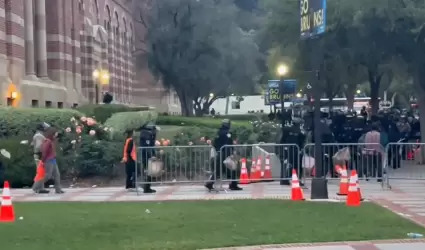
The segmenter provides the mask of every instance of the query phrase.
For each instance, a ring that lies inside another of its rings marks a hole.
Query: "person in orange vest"
[[[136,180],[136,161],[137,159],[136,146],[134,142],[133,137],[134,132],[132,131],[127,131],[126,134],[126,140],[124,145],[122,162],[125,164],[126,176],[126,184],[125,188],[129,191],[135,191],[136,187],[135,178]]]

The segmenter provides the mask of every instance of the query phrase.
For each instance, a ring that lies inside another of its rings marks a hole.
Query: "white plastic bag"
[[[303,168],[308,169],[313,169],[315,165],[315,159],[313,157],[306,155],[304,155],[302,159],[302,164]]]

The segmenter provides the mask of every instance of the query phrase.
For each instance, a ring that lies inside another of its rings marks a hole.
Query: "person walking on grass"
[[[45,173],[42,179],[35,182],[32,189],[37,193],[49,193],[49,190],[44,189],[44,185],[47,181],[53,177],[55,190],[57,194],[63,194],[64,192],[60,185],[60,175],[58,167],[56,160],[56,154],[55,141],[57,137],[58,133],[56,129],[52,127],[48,127],[44,133],[45,139],[40,148],[41,157],[40,159],[44,166]]]

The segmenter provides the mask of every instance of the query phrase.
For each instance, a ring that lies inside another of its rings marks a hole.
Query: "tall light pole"
[[[104,85],[109,85],[110,75],[108,71],[109,70],[99,69],[95,69],[93,72],[93,78],[95,85],[95,103],[98,104],[99,104],[99,85],[103,86]]]

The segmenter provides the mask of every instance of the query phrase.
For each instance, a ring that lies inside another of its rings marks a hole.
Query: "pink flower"
[[[210,145],[211,145],[211,140],[207,140],[206,143]]]
[[[69,127],[68,127],[64,130],[68,133],[72,132],[71,131],[71,128]]]
[[[87,118],[87,125],[90,126],[96,125],[96,120],[95,120],[92,118]]]
[[[93,136],[96,134],[96,131],[94,130],[90,130],[89,133],[92,137]]]
[[[201,137],[200,140],[202,142],[206,141],[205,140],[205,137]]]
[[[77,126],[76,129],[76,133],[79,134],[82,132],[82,127],[81,126]]]
[[[235,141],[234,139],[233,144],[237,144],[238,143],[236,139]]]
[[[161,142],[157,140],[156,139],[155,146],[161,146]]]
[[[164,140],[162,145],[165,146],[169,146],[170,142],[169,140],[165,140],[165,142]]]
[[[79,119],[83,122],[86,122],[87,120],[88,119],[84,116]]]

